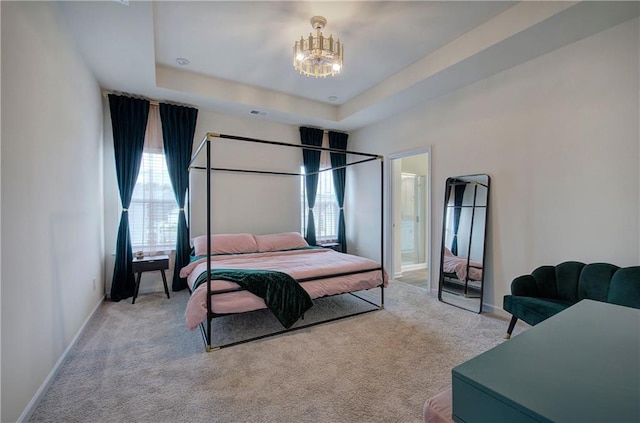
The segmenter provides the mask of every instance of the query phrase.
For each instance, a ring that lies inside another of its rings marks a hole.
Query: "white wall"
[[[91,313],[103,298],[102,179],[102,117],[99,86],[78,55],[55,3],[2,2],[2,191],[2,377],[1,382],[2,422],[15,421],[23,412]]]
[[[289,231],[300,231],[300,205],[299,200],[300,178],[292,176],[269,176],[223,173],[215,173],[212,179],[212,221],[213,233],[236,233],[247,232],[259,234]],[[301,150],[296,148],[265,146],[239,141],[218,139],[212,143],[212,166],[232,168],[249,168],[262,170],[298,172],[303,160]],[[194,154],[206,133],[210,132],[296,144],[300,144],[299,127],[264,121],[258,117],[239,118],[201,110],[198,114],[193,150]],[[114,264],[114,254],[121,207],[116,180],[111,123],[107,100],[105,100],[104,175],[106,283],[106,294],[110,293]],[[206,175],[193,170],[192,209],[192,236],[206,234]],[[162,279],[159,272],[149,272],[142,275],[140,293],[163,291]],[[169,270],[166,274],[169,282],[173,276],[173,254]],[[206,155],[201,153],[202,163],[197,164],[205,165]]]
[[[352,149],[388,154],[430,145],[432,149],[433,200],[432,205],[432,281],[438,278],[441,237],[444,184],[448,176],[487,173],[492,177],[487,247],[485,304],[501,309],[503,295],[509,293],[512,279],[543,264],[555,264],[567,260],[611,262],[620,266],[637,265],[640,255],[639,82],[639,58],[638,19],[634,19],[468,86],[453,93],[417,107],[403,114],[352,133],[350,140]],[[371,242],[366,221],[376,221],[377,198],[367,183],[376,173],[362,171],[352,178],[358,182],[356,194],[349,198],[351,206],[375,214],[348,226],[349,236],[364,250]]]
[[[411,173],[418,175],[426,176],[428,171],[428,164],[426,154],[417,154],[412,156],[406,157],[401,158],[402,167],[402,172]]]
[[[300,194],[301,178],[296,176],[263,175],[222,172],[215,172],[212,178],[212,227],[214,233],[236,233],[245,232],[259,234],[293,231],[300,231]],[[211,162],[213,167],[299,173],[302,162],[302,150],[298,148],[268,145],[228,139],[215,138],[211,145]],[[207,132],[295,144],[300,145],[299,127],[273,123],[250,117],[242,118],[224,117],[203,111],[198,118],[194,148],[194,152]],[[206,174],[202,172],[191,172],[192,192],[191,198],[192,234],[196,236],[206,234]],[[200,154],[201,165],[206,165],[206,154]]]

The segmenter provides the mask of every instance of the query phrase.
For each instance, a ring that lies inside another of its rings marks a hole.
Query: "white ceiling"
[[[201,109],[299,125],[312,125],[341,130],[352,130],[401,111],[639,15],[639,2],[587,2],[385,1],[195,1],[131,1],[129,5],[114,1],[62,1],[59,6],[79,49],[103,89],[191,105]],[[317,79],[300,75],[292,67],[293,41],[311,32],[310,17],[322,14],[328,22],[324,32],[340,39],[345,45],[344,69],[339,76]],[[175,60],[180,57],[191,61],[188,66],[179,66]]]

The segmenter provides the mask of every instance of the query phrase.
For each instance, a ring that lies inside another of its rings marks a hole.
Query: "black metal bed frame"
[[[462,296],[466,298],[480,298],[479,294],[472,294],[471,291],[478,291],[481,289],[473,284],[473,282],[478,282],[473,280],[468,277],[464,280],[459,279],[456,273],[451,273],[443,272],[443,282],[454,286],[459,287],[462,292]],[[448,293],[456,295],[461,295],[456,292],[451,291],[447,290]],[[469,271],[469,267],[467,267],[467,272]]]
[[[211,312],[211,304],[212,296],[245,290],[243,288],[227,289],[214,292],[211,291],[211,260],[207,259],[207,310],[206,329],[204,321],[199,324],[207,352],[269,337],[281,334],[379,310],[384,308],[384,260],[383,227],[384,218],[383,205],[384,171],[384,158],[380,155],[353,151],[264,140],[209,132],[205,136],[190,161],[188,170],[206,170],[207,212],[206,224],[207,244],[207,257],[211,258],[211,177],[212,171],[216,171],[289,176],[305,176],[348,167],[376,160],[380,160],[380,267],[365,270],[339,273],[310,278],[298,279],[299,283],[304,282],[380,270],[382,277],[382,281],[380,285],[380,303],[377,304],[351,292],[334,295],[349,294],[376,307],[370,310],[361,311],[327,319],[316,322],[245,339],[217,346],[212,346],[212,319],[235,314],[243,314],[248,312],[238,313],[218,314]],[[279,146],[355,155],[367,158],[342,165],[321,170],[317,172],[305,174],[290,172],[280,172],[249,169],[225,168],[211,167],[211,142],[217,139],[224,139],[257,143]],[[195,166],[194,163],[203,149],[206,151],[206,167]],[[191,216],[189,216],[189,232],[191,229]],[[189,215],[191,215],[191,204],[188,204]],[[188,199],[191,195],[190,188]]]

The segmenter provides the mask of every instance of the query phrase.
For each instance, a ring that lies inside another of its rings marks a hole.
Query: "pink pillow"
[[[214,235],[211,235],[211,254],[226,254],[249,253],[253,253],[258,251],[258,246],[252,234],[218,234]],[[203,235],[193,239],[193,244],[196,256],[205,255],[207,254],[207,235]]]
[[[254,236],[257,244],[258,250],[260,252],[287,250],[298,248],[308,247],[309,246],[305,239],[297,232],[287,232],[289,233],[284,233],[265,235],[258,235]]]

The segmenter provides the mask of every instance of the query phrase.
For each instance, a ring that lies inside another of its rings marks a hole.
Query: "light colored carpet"
[[[421,422],[423,402],[449,386],[453,367],[502,342],[508,322],[492,314],[477,315],[439,302],[425,290],[393,280],[385,293],[386,309],[208,353],[198,331],[190,332],[185,328],[184,311],[188,296],[186,291],[174,293],[169,301],[162,293],[141,295],[133,306],[129,301],[105,302],[88,325],[31,417],[33,422]],[[218,331],[229,339],[236,338],[253,325],[273,325],[268,313],[249,313],[218,324]],[[329,314],[341,306],[325,306]],[[526,327],[517,326],[514,335]]]

